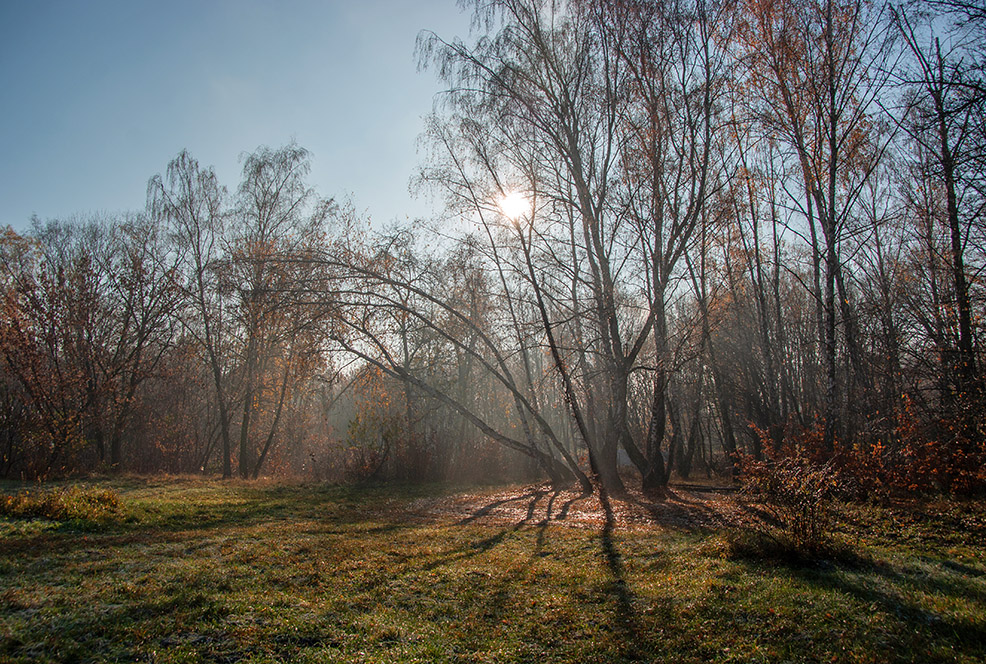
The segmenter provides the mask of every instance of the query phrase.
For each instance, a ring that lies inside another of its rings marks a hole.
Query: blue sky
[[[376,224],[427,215],[432,206],[427,197],[412,199],[407,186],[419,163],[415,143],[441,84],[430,71],[418,72],[413,48],[419,31],[429,29],[447,38],[468,36],[469,18],[453,0],[258,1],[254,0],[84,1],[0,0],[0,225],[25,230],[32,213],[44,219],[143,208],[147,181],[184,147],[204,165],[214,166],[221,181],[232,190],[239,183],[239,156],[261,145],[280,146],[293,139],[313,153],[312,182],[323,196],[351,196],[357,208],[370,214]]]

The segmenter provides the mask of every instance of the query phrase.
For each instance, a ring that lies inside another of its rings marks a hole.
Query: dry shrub
[[[780,441],[776,443],[768,433],[752,425],[766,457],[773,460],[796,459],[795,465],[826,465],[838,483],[834,488],[840,498],[853,499],[882,498],[916,494],[964,496],[980,495],[986,492],[986,419],[981,414],[986,411],[986,394],[961,395],[934,411],[920,407],[907,395],[902,396],[892,412],[883,418],[885,425],[846,440],[834,440],[834,450],[827,450],[823,443],[823,427],[821,421],[809,428],[786,426]],[[751,459],[740,459],[744,465],[757,464]]]
[[[805,553],[815,553],[825,546],[830,518],[830,504],[837,487],[837,477],[831,463],[820,464],[803,458],[788,457],[775,461],[760,461],[745,457],[742,462],[742,477],[746,494],[760,499],[789,537],[794,548]]]
[[[867,487],[870,494],[931,494],[974,495],[986,489],[986,434],[980,408],[986,405],[980,400],[970,399],[954,404],[948,413],[932,415],[919,409],[909,397],[903,396],[895,414],[893,430],[876,440],[837,448],[835,459],[841,476],[854,479]]]

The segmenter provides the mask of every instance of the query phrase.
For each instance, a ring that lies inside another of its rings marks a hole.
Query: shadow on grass
[[[977,577],[977,578],[986,576],[986,571],[949,560],[943,560],[941,561],[933,561],[955,572],[966,576]]]
[[[389,498],[412,499],[418,495],[430,495],[434,488],[420,487],[276,486],[266,487],[232,484],[219,486],[218,491],[214,486],[206,489],[207,501],[198,500],[199,485],[178,485],[173,494],[152,499],[140,497],[139,492],[159,488],[155,482],[136,483],[131,481],[128,494],[124,494],[125,516],[105,523],[55,522],[39,532],[13,538],[0,538],[0,555],[46,555],[50,553],[66,554],[78,549],[87,549],[97,544],[102,547],[115,547],[136,544],[186,541],[190,534],[212,532],[217,534],[272,524],[281,525],[302,522],[318,524],[325,534],[333,527],[341,534],[360,530],[365,533],[395,531],[410,527],[407,523],[387,523],[374,528],[354,529],[355,525],[367,522],[367,512]],[[162,484],[160,488],[167,490],[172,485]]]
[[[659,526],[681,532],[705,534],[738,525],[732,516],[722,511],[719,506],[707,499],[706,493],[731,494],[733,490],[720,490],[712,491],[703,487],[697,487],[694,493],[686,489],[667,486],[658,497],[633,493],[625,495],[623,500],[641,510],[647,517],[649,524]],[[760,516],[747,514],[756,519]]]
[[[872,566],[865,570],[866,575],[872,575],[894,586],[895,590],[879,588],[877,584],[866,581],[862,573],[855,578],[844,573],[815,574],[803,569],[799,574],[803,580],[818,587],[843,593],[865,603],[874,604],[901,623],[902,630],[926,631],[939,638],[955,641],[960,650],[982,657],[986,654],[986,617],[976,621],[927,610],[912,598],[921,593],[939,593],[949,588],[949,583],[940,579],[915,582],[915,577],[900,574],[887,566]],[[956,591],[954,585],[947,594],[951,597],[961,598],[965,593]]]
[[[63,532],[0,541],[0,554],[15,558],[31,573],[62,567],[99,579],[106,587],[94,587],[95,605],[112,613],[81,612],[59,604],[53,606],[59,618],[49,627],[27,616],[37,604],[13,605],[21,590],[10,593],[9,612],[24,612],[24,644],[9,643],[6,654],[20,656],[39,644],[67,639],[78,641],[82,658],[108,644],[131,644],[136,633],[144,640],[113,656],[131,660],[152,649],[199,651],[204,660],[220,661],[238,657],[250,646],[284,657],[309,648],[334,647],[342,634],[346,643],[384,644],[379,635],[363,632],[361,617],[381,609],[402,596],[415,607],[413,620],[462,622],[462,615],[474,615],[472,642],[487,648],[485,630],[495,630],[510,620],[510,638],[532,637],[539,648],[567,647],[553,629],[553,614],[526,601],[543,571],[537,557],[554,551],[551,522],[566,514],[574,500],[543,487],[483,506],[457,525],[469,525],[508,501],[514,508],[514,523],[459,529],[401,520],[413,495],[395,495],[394,490],[229,487],[202,496],[203,503],[183,505],[181,491],[140,497],[143,519],[95,535]],[[599,532],[599,563],[606,572],[603,587],[592,590],[575,615],[604,606],[601,623],[617,638],[610,647],[628,659],[653,650],[641,637],[615,531],[618,521],[606,498],[607,515]],[[273,595],[299,594],[322,608],[296,632],[276,621],[241,623],[237,620],[262,620],[263,611],[238,599],[252,587],[267,587]],[[394,497],[400,500],[392,514],[376,511]],[[493,557],[474,565],[468,562],[505,544]],[[277,521],[284,532],[252,528]],[[509,646],[527,654],[523,640]],[[399,533],[403,529],[424,529],[407,537]],[[286,556],[297,569],[282,567]],[[367,517],[366,503],[379,518]],[[90,559],[89,552],[98,549],[102,554]],[[283,542],[299,533],[299,541]]]
[[[100,643],[131,643],[134,633],[147,633],[139,649],[116,657],[131,660],[152,648],[199,650],[204,661],[230,661],[253,650],[284,660],[311,648],[377,648],[389,658],[399,648],[411,648],[422,620],[466,636],[434,637],[442,647],[515,649],[516,661],[539,661],[537,648],[582,661],[648,661],[675,652],[662,630],[686,619],[676,613],[676,598],[647,584],[652,562],[671,564],[679,559],[660,536],[644,555],[632,531],[624,530],[627,502],[600,493],[590,521],[573,508],[578,531],[559,524],[582,497],[538,487],[480,504],[458,522],[421,520],[414,512],[418,495],[435,496],[434,488],[406,491],[392,488],[232,487],[203,508],[213,519],[201,520],[198,512],[170,504],[180,491],[157,503],[161,514],[88,539],[63,534],[0,543],[0,554],[17,549],[27,561],[24,571],[48,579],[65,551],[82,547],[75,574],[102,575],[107,589],[95,591],[98,611],[74,612],[56,604],[60,622],[43,623],[26,615],[41,604],[26,590],[9,593],[5,610],[55,642],[67,628],[70,638],[86,639],[83,655],[99,652]],[[984,651],[983,621],[929,611],[919,594],[934,593],[986,603],[979,568],[929,558],[893,565],[862,556],[820,564],[781,564],[782,571],[819,590],[887,612],[896,633],[947,642],[958,653],[976,657]],[[665,501],[644,502],[656,524],[684,531],[706,530],[719,516],[714,507],[689,494],[672,492]],[[559,596],[568,613],[528,601],[543,581],[549,603]],[[773,559],[733,559],[761,576],[778,565]],[[85,549],[121,547],[140,545],[116,559],[116,550],[93,562]],[[510,520],[490,518],[504,505]],[[286,598],[290,603],[268,607],[271,597]],[[177,542],[179,546],[144,549],[144,545]],[[256,586],[271,590],[262,600],[252,592]],[[590,571],[583,584],[575,563]],[[735,605],[716,605],[713,610],[729,613]],[[23,653],[37,639],[24,636]],[[280,520],[276,528],[252,528]],[[503,634],[514,642],[495,642]]]
[[[495,500],[476,510],[468,516],[457,521],[455,525],[465,525],[473,523],[488,515],[498,508],[507,505],[525,500],[527,498],[532,498],[529,503],[526,521],[532,519],[536,505],[543,493],[540,489],[536,489],[532,492],[519,495],[514,497]]]
[[[838,593],[886,614],[900,634],[923,640],[928,637],[952,643],[954,649],[978,660],[986,655],[986,612],[980,612],[980,620],[955,616],[953,611],[938,612],[921,605],[921,599],[954,601],[973,601],[986,608],[986,590],[973,579],[981,577],[982,571],[966,566],[922,557],[923,566],[877,560],[865,553],[846,546],[832,546],[810,555],[797,552],[791,546],[762,541],[752,544],[740,543],[731,559],[756,573],[768,566],[773,570],[783,569],[790,576],[818,591]],[[758,537],[757,533],[750,532],[746,537]]]
[[[657,652],[655,644],[646,639],[639,625],[639,618],[634,609],[635,596],[628,583],[622,554],[618,548],[615,536],[618,520],[609,495],[604,489],[600,487],[598,497],[603,514],[599,535],[600,555],[605,568],[607,580],[603,590],[612,609],[612,620],[610,628],[619,645],[621,658],[632,661],[646,659]],[[506,504],[527,500],[527,510],[524,516],[510,527],[501,527],[496,534],[474,546],[480,551],[486,551],[503,541],[507,535],[528,526],[536,528],[533,556],[542,555],[548,541],[550,522],[565,520],[573,504],[592,495],[588,492],[568,498],[555,513],[555,504],[562,492],[536,489],[523,495],[494,501],[477,509],[467,518],[460,520],[458,524],[472,523]],[[538,504],[547,494],[547,499],[542,519],[534,521]]]
[[[623,655],[638,660],[652,651],[652,647],[642,640],[633,606],[633,595],[627,583],[622,556],[616,546],[613,537],[616,520],[609,496],[605,488],[599,486],[599,499],[604,511],[604,519],[600,537],[602,553],[610,576],[609,591],[614,607],[614,629],[624,649]]]

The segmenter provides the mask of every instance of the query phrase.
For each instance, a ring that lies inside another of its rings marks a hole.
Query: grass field
[[[620,521],[606,515],[576,519],[556,496],[519,487],[472,490],[464,504],[450,487],[341,487],[276,485],[187,479],[129,480],[95,483],[120,495],[120,505],[88,517],[38,518],[0,517],[0,661],[255,662],[625,662],[986,662],[986,511],[982,502],[917,504],[900,507],[840,507],[833,528],[840,555],[805,561],[774,555],[752,535],[731,528]],[[429,509],[445,500],[483,509],[455,512]],[[0,494],[17,492],[17,485],[0,485]],[[495,511],[509,502],[516,511]]]

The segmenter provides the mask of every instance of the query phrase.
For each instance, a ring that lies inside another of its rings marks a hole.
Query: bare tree
[[[825,372],[824,446],[830,451],[839,432],[840,394],[836,330],[841,319],[846,346],[856,376],[865,380],[848,289],[843,268],[842,245],[850,235],[860,194],[889,142],[879,142],[874,123],[875,101],[884,87],[886,53],[882,22],[865,3],[839,4],[828,0],[782,3],[769,1],[749,3],[740,33],[747,50],[742,58],[746,61],[750,89],[762,99],[761,121],[788,145],[803,189],[802,209],[816,267],[824,264],[824,285],[815,288],[822,315],[823,353]]]
[[[242,477],[256,476],[271,447],[281,415],[291,373],[291,363],[297,359],[299,335],[304,329],[311,333],[324,311],[308,300],[303,307],[294,306],[300,290],[310,287],[316,256],[325,237],[324,225],[334,207],[334,202],[320,198],[306,180],[310,170],[310,156],[306,150],[294,144],[275,150],[263,147],[244,158],[243,177],[226,239],[228,250],[220,287],[235,297],[242,370],[243,390],[239,437],[239,472]],[[252,438],[256,411],[262,400],[260,380],[279,349],[287,352],[281,358],[283,366],[275,391],[273,412],[258,458]]]
[[[909,99],[901,125],[917,148],[912,153],[920,165],[913,173],[936,182],[944,192],[945,209],[941,223],[946,231],[952,282],[951,287],[957,321],[957,337],[953,357],[943,369],[955,377],[954,392],[958,394],[972,388],[977,375],[973,333],[973,314],[970,293],[966,248],[977,219],[981,217],[986,206],[984,195],[982,169],[986,144],[986,97],[980,90],[983,85],[982,70],[971,64],[968,40],[972,35],[952,34],[952,45],[944,45],[932,27],[920,30],[911,14],[901,7],[893,12],[894,21],[909,54],[911,66],[900,74],[901,81],[907,88]],[[972,6],[963,5],[952,8],[976,15]]]
[[[231,342],[229,336],[230,313],[219,293],[220,266],[225,257],[223,242],[227,215],[227,192],[219,183],[212,169],[202,169],[196,160],[184,150],[169,163],[165,176],[155,175],[148,184],[148,208],[152,216],[167,225],[180,260],[176,281],[184,296],[183,306],[178,317],[184,331],[199,347],[209,368],[216,404],[222,448],[222,473],[224,478],[232,477],[230,417],[232,395],[227,379],[231,369]]]

